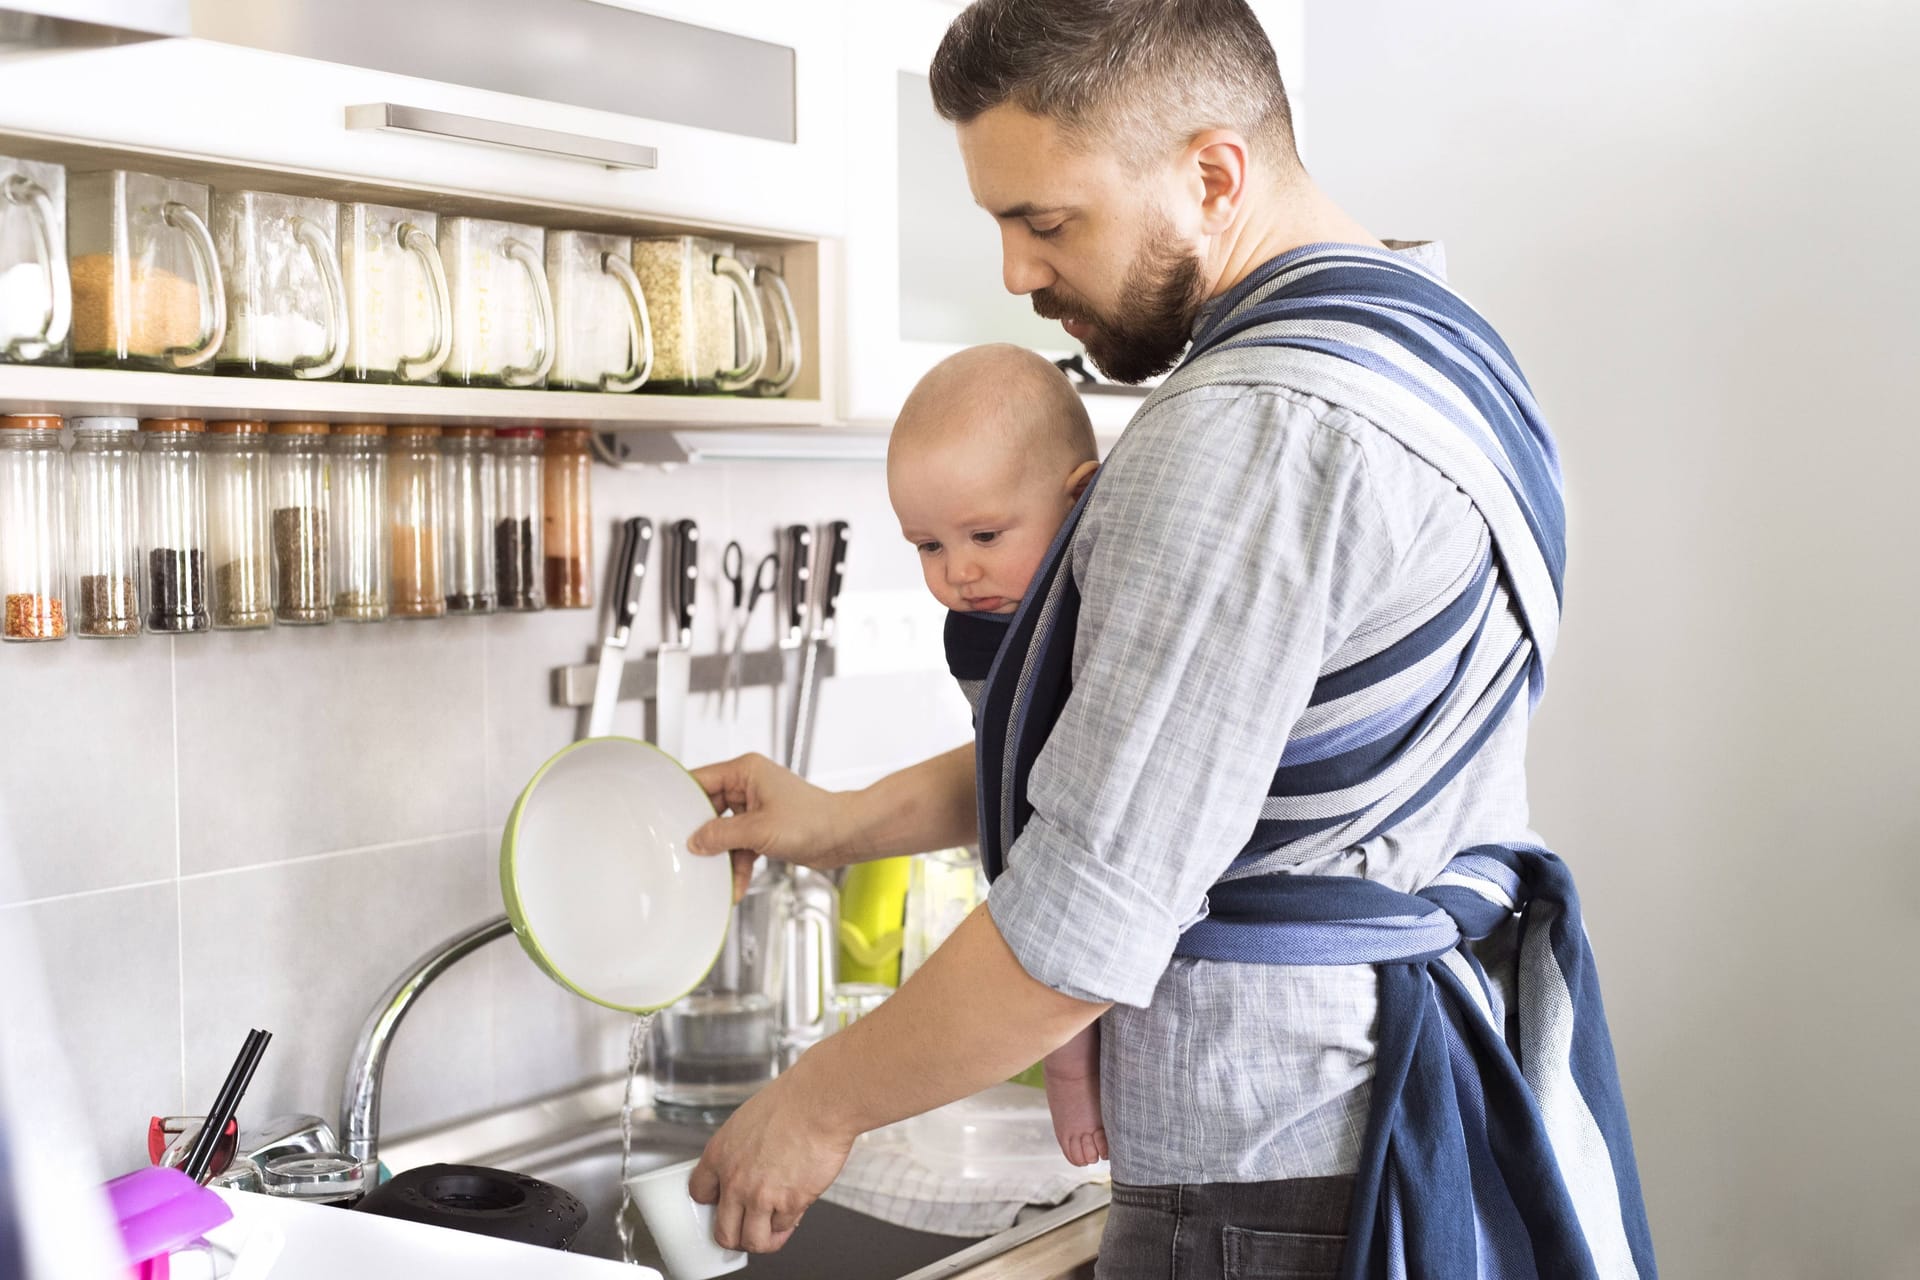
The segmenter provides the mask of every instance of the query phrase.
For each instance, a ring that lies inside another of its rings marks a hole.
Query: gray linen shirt
[[[1372,967],[1280,967],[1172,958],[1179,933],[1204,915],[1206,895],[1250,837],[1284,746],[1320,674],[1349,665],[1344,642],[1420,614],[1477,568],[1491,535],[1458,487],[1380,428],[1333,403],[1275,386],[1202,385],[1150,404],[1134,421],[1104,468],[1071,553],[1082,601],[1074,654],[1074,690],[1028,781],[1034,812],[987,901],[993,919],[1026,971],[1053,990],[1115,1005],[1103,1020],[1102,1108],[1115,1180],[1136,1184],[1257,1181],[1350,1173],[1357,1167],[1375,1055],[1376,979]],[[1284,849],[1234,873],[1358,874],[1410,892],[1426,885],[1457,851],[1480,842],[1530,839],[1524,780],[1527,700],[1521,698],[1469,766],[1427,805],[1382,837],[1303,862]]]

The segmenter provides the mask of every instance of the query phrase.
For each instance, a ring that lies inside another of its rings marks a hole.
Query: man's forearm
[[[787,1075],[782,1087],[803,1091],[810,1111],[849,1137],[965,1097],[1024,1070],[1095,1021],[1110,1006],[1073,999],[1044,986],[1025,972],[983,906],[974,912],[900,989],[871,1014],[810,1049]]]
[[[885,777],[864,790],[844,796],[849,844],[859,852],[858,860],[913,854],[970,844],[978,840],[973,745],[968,744]]]

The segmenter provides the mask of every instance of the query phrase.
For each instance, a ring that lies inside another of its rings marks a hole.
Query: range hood
[[[23,50],[93,47],[188,35],[190,31],[190,0],[0,0],[0,55]]]

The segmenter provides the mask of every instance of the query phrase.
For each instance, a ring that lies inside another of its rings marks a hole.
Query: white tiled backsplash
[[[148,1116],[204,1111],[249,1026],[275,1033],[242,1109],[242,1123],[294,1111],[336,1114],[346,1055],[370,1003],[409,962],[447,935],[498,911],[498,835],[518,789],[544,759],[579,733],[582,714],[550,705],[551,668],[588,659],[603,619],[599,609],[517,616],[0,647],[0,699],[13,729],[0,740],[0,912],[38,936],[68,1064],[105,1169],[142,1164]],[[813,774],[826,785],[855,785],[966,739],[967,707],[942,670],[936,610],[916,613],[924,587],[887,504],[878,463],[732,463],[627,473],[595,468],[596,573],[605,580],[606,531],[624,515],[700,521],[704,556],[698,651],[717,651],[719,549],[738,536],[752,568],[780,524],[846,518],[852,525],[846,589],[861,609],[856,673],[828,681],[821,694]],[[620,1067],[625,1019],[572,997],[540,975],[509,940],[460,963],[410,1013],[387,1069],[382,1125],[390,1134],[546,1092]],[[748,689],[735,722],[696,696],[688,722],[690,763],[771,747],[772,696]],[[635,646],[658,641],[657,553]],[[623,703],[616,732],[642,733],[640,705]],[[771,640],[771,611],[763,602],[755,642]]]

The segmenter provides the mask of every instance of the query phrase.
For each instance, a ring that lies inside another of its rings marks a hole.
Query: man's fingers
[[[695,1202],[703,1204],[714,1204],[718,1201],[720,1185],[717,1173],[710,1165],[704,1154],[690,1175],[689,1182],[689,1195]]]
[[[744,897],[750,884],[759,855],[746,850],[736,850],[732,854],[733,892],[732,896],[735,903],[740,902]]]
[[[736,1192],[732,1195],[722,1195],[716,1207],[714,1215],[714,1242],[726,1249],[741,1249],[744,1204]]]
[[[761,836],[762,822],[758,814],[746,813],[715,818],[698,828],[689,839],[688,849],[698,855],[709,856],[732,850],[758,852]]]

